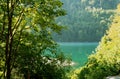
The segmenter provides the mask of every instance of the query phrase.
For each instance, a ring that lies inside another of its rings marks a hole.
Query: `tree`
[[[59,56],[57,59],[56,50],[56,44],[53,40],[51,36],[51,32],[53,31],[58,32],[62,29],[62,26],[56,24],[55,22],[55,18],[61,16],[65,14],[64,10],[61,9],[62,3],[58,0],[1,0],[0,7],[0,17],[1,15],[0,22],[0,54],[1,62],[4,62],[3,70],[4,76],[6,79],[10,79],[12,70],[14,68],[18,69],[17,68],[21,66],[23,68],[27,66],[30,70],[32,66],[30,64],[38,64],[43,61],[42,60],[43,57],[46,57],[46,59],[49,59],[50,57],[55,58],[60,61]],[[47,50],[50,53],[45,54]],[[22,65],[20,65],[24,62],[26,62]],[[37,63],[32,63],[35,62]],[[33,66],[36,67],[35,65]]]
[[[114,19],[113,19],[110,27],[109,30],[107,30],[106,34],[102,37],[101,41],[97,48],[95,52],[97,53],[92,54],[89,58],[88,62],[87,63],[84,67],[82,67],[79,74],[79,78],[82,79],[103,79],[108,76],[117,75],[120,73],[120,49],[119,51],[120,47],[120,35],[119,37],[120,33],[120,14],[119,16],[120,10],[120,5],[118,5],[115,15],[114,14]]]
[[[53,36],[56,41],[63,42],[96,42],[100,41],[101,37],[104,35],[105,31],[106,29],[107,31],[109,24],[110,26],[112,16],[114,12],[115,8],[120,1],[118,0],[112,1],[114,0],[106,0],[108,1],[104,0],[73,0],[65,1],[67,0],[62,0],[64,4],[63,7],[67,12],[67,15],[59,18],[57,20],[58,23],[63,25],[67,26],[68,29],[64,31],[62,31],[60,35],[53,35]],[[112,3],[112,7],[111,5]]]

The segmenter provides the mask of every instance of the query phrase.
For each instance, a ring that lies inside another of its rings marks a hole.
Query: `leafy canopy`
[[[57,55],[57,45],[55,41],[54,42],[51,36],[52,32],[59,32],[61,31],[63,27],[59,25],[55,22],[55,18],[60,16],[65,15],[65,11],[60,7],[64,4],[57,0],[1,0],[0,7],[0,53],[0,71],[2,71],[5,78],[10,79],[11,73],[14,68],[16,71],[20,71],[19,73],[26,75],[30,75],[31,77],[37,75],[38,78],[42,78],[51,76],[52,79],[54,79],[57,75],[59,79],[62,78],[63,78],[64,68],[57,64],[59,60],[61,64],[63,59],[64,61],[64,59],[63,55]],[[52,63],[46,64],[48,61],[52,61]]]

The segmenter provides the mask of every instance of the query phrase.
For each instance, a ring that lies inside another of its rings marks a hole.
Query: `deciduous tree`
[[[48,60],[51,60],[50,57],[55,58],[57,58],[56,59],[53,64],[54,65],[58,62],[56,61],[61,59],[61,57],[57,56],[56,53],[56,44],[53,40],[51,36],[51,31],[58,32],[62,29],[62,26],[56,24],[55,22],[55,18],[61,16],[65,14],[64,10],[61,9],[62,3],[58,0],[1,0],[0,5],[0,48],[0,54],[1,62],[3,62],[5,64],[1,67],[3,67],[4,78],[9,79],[10,79],[12,70],[14,68],[18,69],[18,70],[26,68],[28,69],[27,71],[31,73],[32,70],[36,70],[33,68],[37,67],[41,68],[46,64]],[[43,60],[43,57],[47,58],[45,59],[47,60]],[[38,64],[42,64],[40,65],[38,67]],[[53,65],[49,66],[52,67],[52,66]]]

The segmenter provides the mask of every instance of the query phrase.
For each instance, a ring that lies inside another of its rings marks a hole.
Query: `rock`
[[[107,77],[105,78],[107,79],[120,79],[120,76],[109,76]]]

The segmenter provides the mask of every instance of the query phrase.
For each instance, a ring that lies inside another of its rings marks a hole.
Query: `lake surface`
[[[91,52],[94,51],[98,44],[99,43],[93,42],[91,43],[60,43],[59,42],[61,51],[65,52],[65,55],[67,55],[71,57],[72,59],[72,61],[76,63],[75,67],[79,67],[82,66],[87,62],[88,58],[89,55],[93,53]]]

